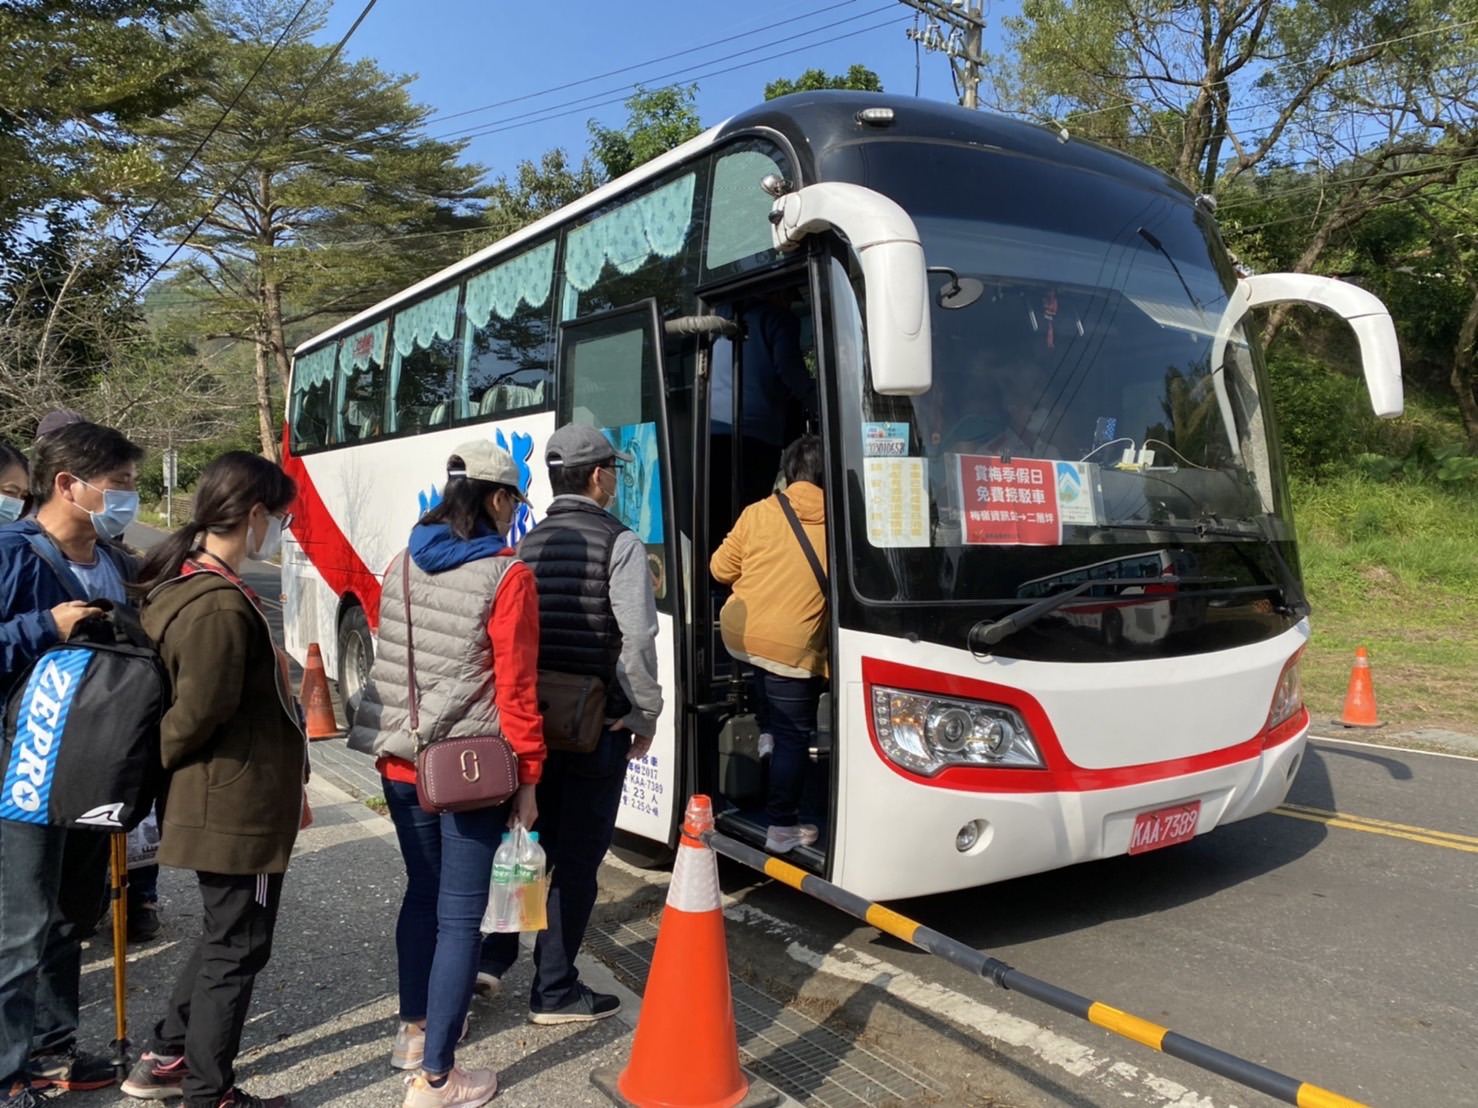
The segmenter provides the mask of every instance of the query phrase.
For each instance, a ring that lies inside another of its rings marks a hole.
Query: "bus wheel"
[[[1121,613],[1116,609],[1110,609],[1102,616],[1101,630],[1104,643],[1107,647],[1116,648],[1122,645],[1123,639],[1123,625]]]
[[[356,700],[368,681],[373,659],[373,644],[367,618],[362,608],[356,605],[346,609],[340,620],[338,638],[338,684],[341,701],[347,710],[352,700]]]
[[[622,861],[638,869],[649,870],[663,869],[671,866],[675,857],[674,851],[662,844],[618,829],[614,835],[610,852]]]

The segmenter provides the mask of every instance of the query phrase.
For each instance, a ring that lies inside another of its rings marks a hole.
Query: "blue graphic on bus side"
[[[74,649],[48,655],[34,668],[19,698],[16,721],[16,734],[0,794],[0,819],[47,825],[50,793],[68,716],[82,677],[94,655],[90,649]]]

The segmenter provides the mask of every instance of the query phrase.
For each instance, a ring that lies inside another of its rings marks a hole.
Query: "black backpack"
[[[3,712],[3,783],[0,787],[0,819],[34,824],[112,831],[127,831],[139,823],[152,807],[162,778],[160,759],[160,722],[172,699],[168,676],[159,655],[134,614],[105,600],[92,600],[104,615],[78,624],[69,640],[44,650],[9,688]],[[30,543],[76,599],[84,599],[79,583],[44,536],[33,535]]]

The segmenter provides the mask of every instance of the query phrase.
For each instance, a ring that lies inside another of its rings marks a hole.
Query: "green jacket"
[[[217,573],[202,572],[170,580],[153,591],[143,605],[141,621],[160,651],[171,680],[174,699],[161,724],[161,754],[166,775],[158,859],[161,864],[205,872],[240,875],[285,872],[300,824],[307,765],[306,741],[266,619],[239,586]]]

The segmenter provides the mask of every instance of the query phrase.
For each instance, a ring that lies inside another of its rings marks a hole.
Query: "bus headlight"
[[[972,765],[1002,767],[1041,768],[1045,765],[1029,727],[1019,713],[1008,706],[986,702],[937,697],[875,685],[872,691],[874,722],[880,745],[891,760],[912,771],[929,776],[950,765]]]

